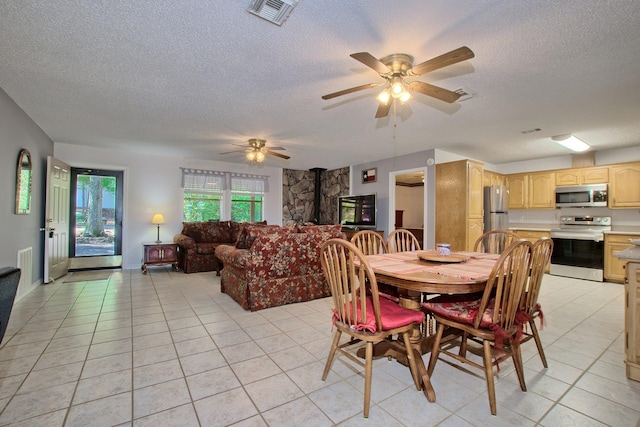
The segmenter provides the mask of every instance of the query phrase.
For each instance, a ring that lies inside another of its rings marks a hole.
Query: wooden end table
[[[143,263],[141,268],[144,275],[147,273],[147,266],[152,265],[154,266],[172,264],[174,271],[178,271],[178,244],[174,243],[162,243],[164,242],[157,243],[143,243],[144,252]]]

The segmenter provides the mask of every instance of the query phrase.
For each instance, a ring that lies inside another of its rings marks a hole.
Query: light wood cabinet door
[[[482,219],[469,219],[467,222],[467,242],[465,251],[472,251],[477,240],[483,233],[483,226],[484,224]]]
[[[632,163],[623,165],[613,166],[610,169],[609,208],[629,208],[640,207],[640,163]]]
[[[609,167],[595,167],[593,168],[586,168],[581,171],[582,184],[592,184],[609,183]]]
[[[638,236],[629,235],[605,234],[605,248],[604,271],[604,276],[605,280],[609,281],[622,283],[625,279],[625,266],[626,262],[612,255],[617,252],[633,246],[630,242],[631,239],[638,238]]]
[[[467,168],[468,192],[468,218],[482,218],[483,214],[483,167],[481,163],[469,162]]]
[[[436,165],[436,202],[435,235],[436,243],[450,243],[452,251],[460,251],[467,250],[469,242],[475,235],[475,228],[482,229],[483,191],[483,163],[465,160],[440,164]]]
[[[512,174],[507,176],[507,184],[509,188],[509,209],[523,209],[527,208],[527,196],[528,174]]]
[[[578,168],[555,171],[555,182],[557,186],[591,184],[595,184],[608,183],[609,179],[609,167],[591,167],[587,168]]]
[[[532,173],[529,178],[528,199],[528,207],[532,209],[555,209],[555,173],[542,172],[540,173]]]
[[[564,170],[556,171],[556,185],[559,186],[572,185],[576,185],[580,184],[580,174],[578,169],[570,169]]]
[[[640,263],[630,261],[627,265],[627,279],[625,285],[625,334],[626,376],[636,381],[640,381]]]

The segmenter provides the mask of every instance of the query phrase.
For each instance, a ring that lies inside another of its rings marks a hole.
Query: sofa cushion
[[[261,235],[261,234],[277,232],[282,230],[282,227],[275,225],[270,225],[259,223],[255,224],[251,223],[245,223],[241,225],[239,234],[235,244],[236,248],[241,249],[249,249],[255,240],[257,236]]]
[[[214,255],[215,253],[216,248],[221,244],[219,243],[198,243],[196,246],[196,250],[198,254],[205,255]]]
[[[230,221],[209,221],[207,222],[183,222],[183,229],[181,234],[187,235],[192,238],[198,243],[213,243],[232,242],[231,235]]]

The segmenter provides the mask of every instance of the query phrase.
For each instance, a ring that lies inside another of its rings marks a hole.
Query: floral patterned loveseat
[[[183,222],[183,228],[180,234],[174,236],[173,241],[179,245],[179,252],[178,254],[179,266],[185,273],[192,273],[216,270],[220,276],[220,262],[215,255],[215,249],[221,245],[235,245],[242,224],[234,221],[206,221],[204,222]]]
[[[253,311],[281,305],[306,301],[331,295],[330,290],[324,276],[320,259],[320,245],[328,239],[344,237],[340,225],[300,226],[289,227],[246,225],[241,232],[235,246],[217,246],[216,255],[224,264],[221,279],[221,291],[229,295],[245,309]]]

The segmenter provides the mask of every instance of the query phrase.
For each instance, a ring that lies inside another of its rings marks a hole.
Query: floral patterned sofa
[[[323,273],[320,258],[320,247],[323,242],[331,238],[344,238],[340,225],[300,226],[287,227],[246,225],[241,232],[235,246],[222,245],[217,248],[215,254],[224,264],[221,279],[221,291],[227,294],[240,304],[244,309],[254,311],[281,305],[306,301],[331,295],[330,290]]]
[[[183,228],[180,234],[174,236],[173,241],[179,245],[178,259],[180,268],[186,273],[192,273],[217,270],[219,276],[221,265],[219,260],[215,255],[215,249],[222,244],[229,245],[235,245],[237,239],[241,228],[242,224],[234,221],[207,221],[205,222],[183,222]]]

